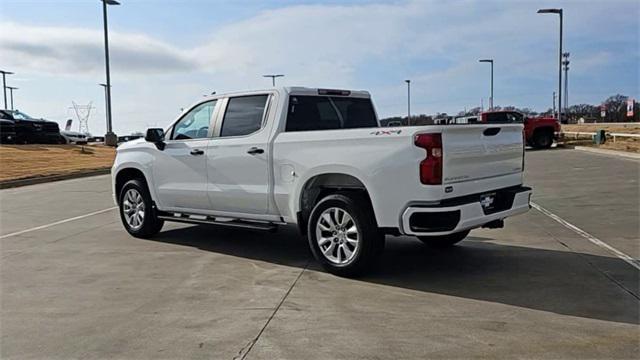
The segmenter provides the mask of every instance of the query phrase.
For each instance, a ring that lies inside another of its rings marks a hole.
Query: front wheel
[[[332,194],[319,201],[312,211],[309,219],[308,238],[310,248],[317,261],[329,272],[339,276],[354,276],[360,274],[370,267],[381,253],[384,246],[384,236],[377,227],[371,207],[365,198],[356,194]]]
[[[438,248],[445,248],[450,247],[461,241],[467,237],[470,231],[470,230],[464,231],[447,235],[435,236],[418,236],[418,239],[427,245],[431,247]]]
[[[533,146],[538,149],[547,149],[551,147],[553,143],[553,133],[549,131],[539,131],[534,134],[533,142]]]
[[[123,186],[119,196],[119,211],[122,222],[125,228],[132,236],[142,238],[147,238],[151,237],[159,232],[164,224],[163,220],[157,218],[157,214],[153,206],[152,200],[147,187],[143,181],[136,179],[129,181]]]

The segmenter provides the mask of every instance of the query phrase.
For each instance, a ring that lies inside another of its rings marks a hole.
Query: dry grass
[[[113,163],[115,155],[115,148],[102,146],[58,145],[0,145],[0,181],[12,180],[53,175],[60,175],[110,167]]]
[[[640,125],[634,124],[621,124],[617,125],[599,124],[585,124],[581,125],[573,124],[563,124],[562,127],[562,131],[579,132],[594,132],[597,130],[602,129],[608,132],[636,134],[640,134]]]
[[[636,138],[624,138],[618,137],[615,142],[609,136],[606,143],[601,145],[595,145],[589,140],[573,140],[571,135],[567,135],[565,143],[574,145],[589,146],[606,149],[630,152],[636,153],[640,153],[640,139]],[[601,124],[591,124],[573,125],[562,125],[562,131],[569,132],[594,132],[597,130],[602,129],[610,133],[617,133],[640,134],[640,125],[634,124],[615,125]]]

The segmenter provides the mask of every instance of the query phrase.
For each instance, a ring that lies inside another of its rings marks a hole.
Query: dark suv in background
[[[15,143],[16,137],[15,127],[14,122],[10,120],[0,119],[0,144],[11,144]]]
[[[4,123],[5,121],[12,122],[15,130],[15,138],[14,142],[18,144],[57,144],[62,143],[62,138],[60,134],[58,123],[41,119],[35,119],[28,115],[17,110],[0,110],[0,119]],[[10,129],[10,124],[7,123],[7,129]],[[4,134],[2,136],[4,141]]]

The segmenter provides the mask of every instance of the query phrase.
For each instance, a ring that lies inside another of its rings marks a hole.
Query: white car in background
[[[295,224],[306,238],[312,252],[322,267],[335,274],[348,276],[363,272],[382,252],[386,236],[412,235],[431,246],[450,246],[464,239],[473,228],[501,228],[505,218],[528,212],[531,189],[523,185],[524,151],[522,124],[487,124],[415,126],[381,129],[369,92],[293,87],[215,95],[199,100],[165,129],[149,129],[145,138],[120,144],[112,170],[113,190],[124,228],[133,236],[147,238],[158,234],[165,221],[212,224],[273,231],[278,225]]]
[[[63,130],[59,132],[61,136],[64,140],[66,144],[74,144],[83,145],[87,144],[88,136],[84,134],[78,132],[65,130]]]

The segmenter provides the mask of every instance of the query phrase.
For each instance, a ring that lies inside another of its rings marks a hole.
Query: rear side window
[[[508,122],[507,118],[506,113],[501,112],[498,112],[494,113],[490,113],[486,115],[487,117],[487,123],[504,123]]]
[[[230,98],[227,107],[222,124],[220,137],[239,136],[247,135],[257,131],[261,128],[268,95],[255,95],[253,96],[246,96]]]
[[[290,97],[286,128],[286,131],[303,131],[378,127],[376,117],[370,99],[360,98],[320,96],[299,96],[295,95]]]

